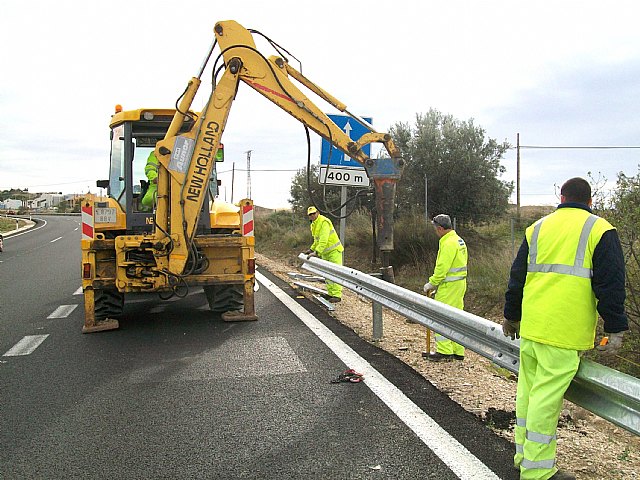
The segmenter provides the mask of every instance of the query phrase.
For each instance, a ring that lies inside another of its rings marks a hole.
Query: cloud
[[[486,115],[488,119],[487,128],[489,134],[501,138],[500,132],[515,146],[515,134],[520,132],[522,192],[526,195],[543,194],[550,191],[554,184],[559,184],[573,176],[587,177],[589,172],[596,178],[599,173],[606,179],[615,180],[618,172],[636,175],[640,161],[640,149],[533,149],[532,146],[551,147],[621,147],[640,146],[637,134],[637,113],[640,109],[640,86],[636,80],[640,74],[640,58],[619,63],[580,64],[569,68],[549,68],[540,84],[518,93],[514,102],[489,111]],[[511,178],[515,178],[516,150],[511,150],[505,158]],[[553,197],[544,197],[553,202]]]

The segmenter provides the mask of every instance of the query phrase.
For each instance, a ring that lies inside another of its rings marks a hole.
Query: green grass
[[[16,230],[16,220],[12,218],[0,217],[0,233],[10,232],[11,231]],[[20,228],[26,224],[23,220],[19,220],[18,224]]]

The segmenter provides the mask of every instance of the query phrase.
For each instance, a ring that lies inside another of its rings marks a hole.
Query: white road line
[[[59,306],[56,310],[47,317],[48,319],[65,318],[69,316],[75,309],[78,305],[76,304],[74,305],[63,305]]]
[[[270,291],[331,349],[348,367],[364,374],[364,382],[423,442],[430,449],[461,479],[488,480],[499,480],[498,476],[441,427],[396,387],[359,355],[334,334],[316,318],[301,306],[286,293],[261,274],[256,271],[256,278]]]
[[[83,289],[84,288],[80,287],[72,294],[75,295],[82,295],[83,293]]]
[[[57,238],[50,241],[50,243],[53,243],[62,238],[62,235],[61,237],[57,237]]]
[[[45,334],[43,335],[34,335],[26,336],[22,339],[9,350],[2,356],[18,356],[27,355],[33,352],[50,334]]]

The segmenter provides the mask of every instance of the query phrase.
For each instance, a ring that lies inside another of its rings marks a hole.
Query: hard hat
[[[309,206],[307,210],[307,215],[311,215],[311,214],[319,212],[315,206]]]

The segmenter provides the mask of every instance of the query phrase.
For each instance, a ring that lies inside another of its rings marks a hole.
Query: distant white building
[[[22,200],[14,199],[7,199],[3,201],[0,201],[0,209],[7,210],[16,210],[20,209],[23,205],[23,204]]]
[[[64,198],[64,196],[60,194],[44,193],[35,199],[29,201],[29,208],[34,209],[47,209],[57,207]]]

